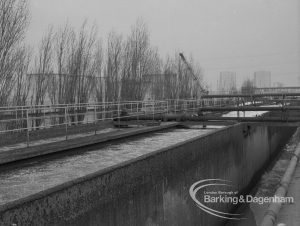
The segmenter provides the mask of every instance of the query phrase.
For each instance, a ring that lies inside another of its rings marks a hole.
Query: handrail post
[[[94,120],[95,132],[95,136],[97,133],[97,118],[96,105],[94,105]]]
[[[66,105],[65,110],[65,132],[66,140],[68,140],[68,127],[67,112],[67,108],[68,108]]]
[[[104,101],[101,106],[102,112],[102,119],[103,121],[106,120],[106,105]]]
[[[168,99],[166,102],[166,112],[168,115],[169,109]]]
[[[15,129],[18,129],[18,114],[17,116],[18,112],[18,109],[15,109],[16,122],[15,125],[16,126]]]
[[[139,105],[138,107],[139,103],[137,101],[136,104],[137,112],[136,110],[137,118],[137,122],[139,122],[139,109],[138,111]],[[143,104],[142,102],[142,106],[143,108]],[[145,111],[145,113],[146,113],[146,112]],[[138,125],[139,127],[139,124]]]
[[[43,119],[44,123],[44,128],[46,128],[46,112],[45,107],[43,108],[44,114],[44,121]]]
[[[117,111],[118,122],[120,126],[120,100],[118,100]]]
[[[152,104],[153,106],[153,121],[154,121],[155,107],[155,102],[154,99],[152,103],[154,104]]]
[[[24,120],[23,122],[24,118],[24,111],[23,113],[24,110],[22,105],[21,110],[21,119],[22,117],[21,124],[21,129],[25,128],[24,127]]]
[[[29,117],[28,110],[29,110],[27,107],[26,111],[26,115],[27,125],[27,147],[29,147],[29,137],[30,139],[29,134]]]

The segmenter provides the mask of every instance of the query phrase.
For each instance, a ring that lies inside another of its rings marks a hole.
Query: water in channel
[[[256,187],[252,190],[252,195],[259,198],[269,197],[273,197],[280,181],[286,170],[289,164],[291,157],[295,151],[297,146],[300,142],[300,129],[298,128],[290,140],[284,147],[279,156],[274,163],[262,176]],[[226,226],[254,226],[260,224],[269,205],[269,203],[252,203],[247,205],[241,206],[238,212],[243,214],[247,219],[238,221],[231,221],[226,224]]]
[[[203,129],[194,127],[190,129],[173,129],[162,131],[127,139],[126,141],[114,142],[109,143],[95,149],[59,157],[59,158],[42,161],[33,161],[18,168],[2,171],[0,174],[0,205],[6,203],[19,199],[50,188],[55,186],[95,172],[111,166],[143,155],[157,150],[189,139],[213,131],[219,127],[210,127]]]

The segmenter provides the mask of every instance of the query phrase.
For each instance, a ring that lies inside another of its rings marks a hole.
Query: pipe
[[[256,117],[231,117],[209,116],[193,116],[182,114],[174,115],[176,114],[172,115],[140,115],[138,118],[140,120],[152,120],[173,121],[197,121],[201,122],[208,121],[231,121],[252,122],[300,122],[300,117],[291,117],[284,119],[286,118],[276,117],[260,117],[262,116]],[[119,119],[122,121],[138,120],[137,119],[137,117],[138,116],[130,116]]]
[[[264,94],[227,94],[221,95],[223,94],[209,95],[203,95],[202,98],[225,98],[242,97],[252,97],[250,98],[257,97],[270,97],[275,96],[273,97],[284,96],[289,96],[289,97],[293,96],[297,97],[300,96],[300,93],[268,93]]]
[[[300,106],[287,106],[269,107],[263,107],[249,106],[231,107],[225,106],[227,107],[201,107],[200,106],[199,111],[236,111],[279,111],[296,110],[300,110]]]
[[[281,180],[280,185],[280,186],[276,191],[274,196],[281,197],[285,197],[288,190],[288,187],[292,179],[295,170],[297,165],[300,154],[300,145],[299,143],[294,154],[290,161],[289,165],[284,175]],[[274,202],[269,205],[268,209],[265,213],[265,215],[260,226],[274,226],[282,204],[281,202]]]

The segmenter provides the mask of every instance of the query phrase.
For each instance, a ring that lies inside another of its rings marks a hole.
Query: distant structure
[[[274,82],[273,85],[273,87],[284,87],[284,84],[281,82]]]
[[[271,72],[269,71],[256,71],[258,72],[254,72],[254,86],[257,88],[271,87]]]
[[[143,76],[143,83],[145,87],[145,95],[144,100],[152,100],[156,99],[155,94],[155,89],[157,84],[162,84],[162,94],[164,91],[164,79],[163,74],[147,74]]]
[[[143,76],[143,80],[144,90],[145,91],[144,95],[144,100],[159,100],[163,99],[167,97],[170,98],[170,92],[174,92],[174,86],[176,85],[177,79],[177,75],[172,73],[170,74],[147,74]]]
[[[237,89],[236,88],[236,73],[234,72],[228,71],[224,71],[220,73],[220,75],[217,86],[218,88],[218,92],[221,94],[228,94],[235,93]]]
[[[259,88],[255,88],[255,94],[260,94],[277,93],[299,93],[300,91],[300,87],[294,86],[296,87],[271,87]]]
[[[41,76],[42,75],[35,73],[37,74],[27,74],[27,76],[26,81],[31,84],[30,85],[27,100],[28,105],[35,104],[35,91],[37,86],[43,79],[39,80],[39,76]],[[92,96],[96,96],[96,91],[93,86],[100,85],[104,86],[106,78],[104,77],[100,77],[85,75],[84,81],[90,83],[92,87],[90,92],[95,94],[94,95],[90,95],[88,102],[96,102],[100,100],[93,99]],[[76,75],[68,74],[61,74],[51,73],[47,74],[44,74],[45,78],[44,84],[48,84],[47,85],[42,85],[46,87],[52,86],[56,86],[54,85],[59,83],[58,82],[60,78],[64,81],[68,81],[69,80],[65,80],[69,78]],[[44,105],[59,104],[57,98],[52,98],[52,102],[51,100],[51,96],[54,97],[58,97],[58,88],[54,89],[51,90],[54,91],[50,93],[45,91],[44,101]],[[103,97],[105,97],[105,91],[104,87],[102,88],[103,92],[102,93]],[[102,79],[103,83],[98,82]],[[48,89],[47,87],[45,90]]]

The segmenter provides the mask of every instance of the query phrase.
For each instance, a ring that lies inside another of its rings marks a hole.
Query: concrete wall
[[[238,124],[215,132],[186,141],[107,169],[82,178],[16,202],[0,207],[0,219],[1,225],[10,225],[14,222],[18,225],[118,225],[126,226],[159,225],[173,226],[192,225],[221,225],[223,222],[214,217],[207,214],[197,208],[189,196],[189,187],[198,180],[210,178],[218,178],[230,180],[238,187],[239,191],[244,191],[250,188],[251,181],[276,152],[289,138],[296,129],[287,127],[282,128],[268,127],[251,124],[250,128],[245,124]]]

